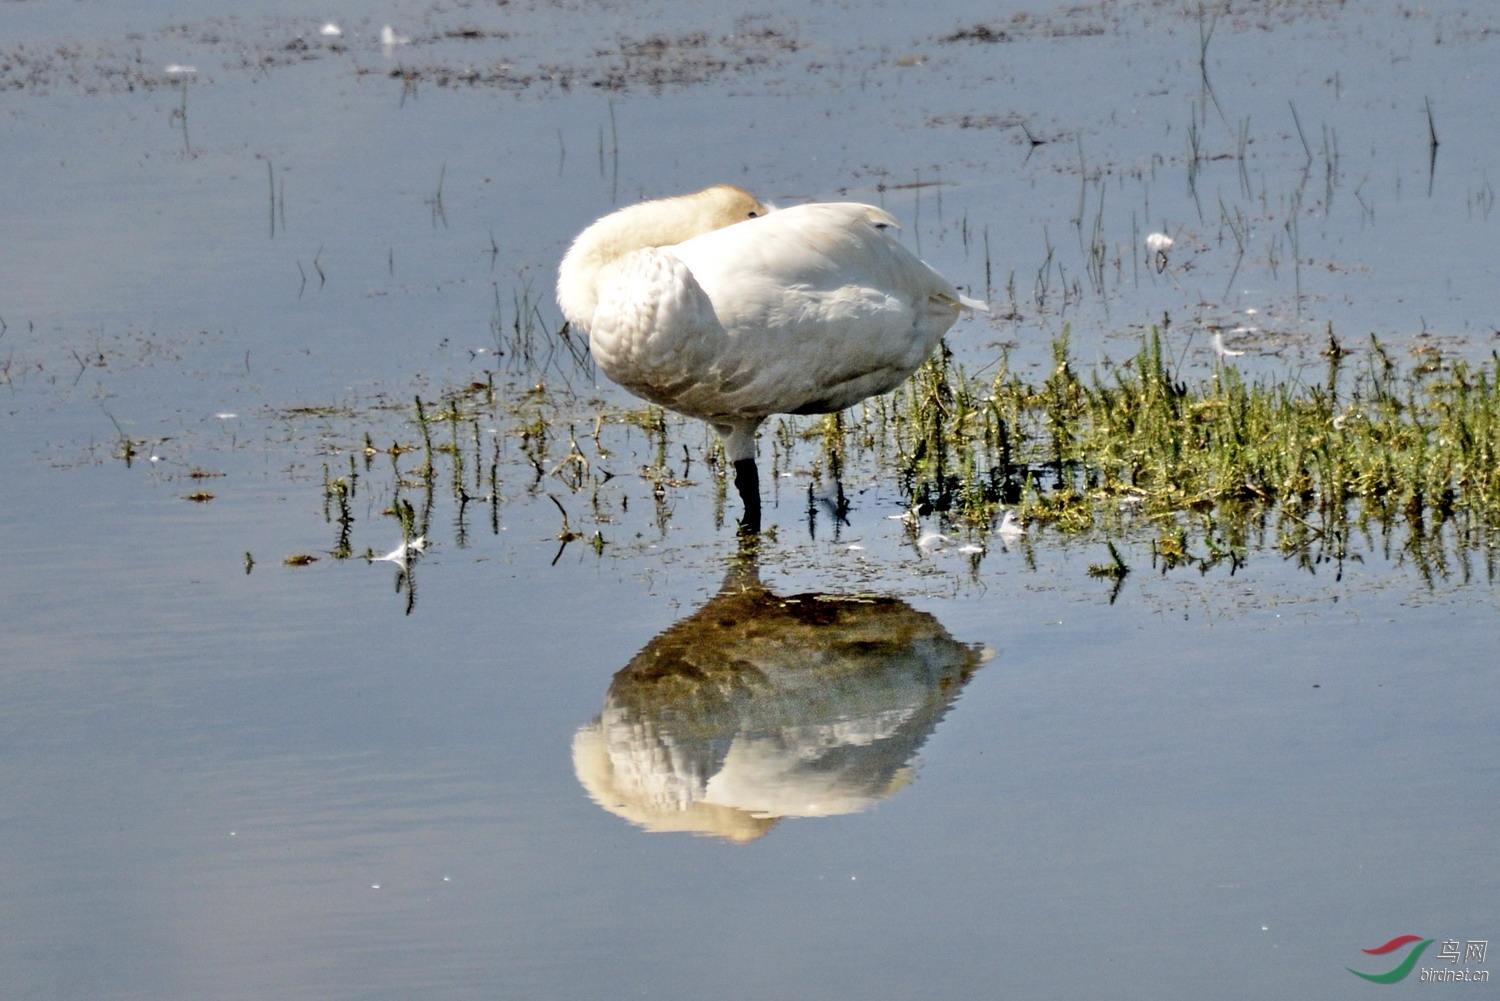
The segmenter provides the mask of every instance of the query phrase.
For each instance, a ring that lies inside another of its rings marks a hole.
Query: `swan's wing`
[[[711,301],[686,265],[666,249],[648,248],[632,252],[602,269],[597,282],[598,299],[590,329],[590,349],[598,365],[610,378],[648,400],[681,409],[677,401],[683,389],[699,380],[722,352],[724,335]]]
[[[670,248],[686,264],[721,311],[734,308],[760,309],[782,294],[804,288],[828,292],[855,286],[915,300],[930,296],[958,303],[961,297],[953,285],[900,244],[892,235],[898,227],[894,218],[877,207],[853,203],[816,203],[775,211],[768,215],[704,234]]]
[[[894,240],[895,221],[880,208],[850,203],[820,203],[789,208],[703,235],[668,249],[687,267],[711,302],[727,340],[720,348],[719,365],[728,401],[743,411],[816,413],[842,409],[861,399],[895,388],[924,360],[966,305],[954,286]]]
[[[890,234],[896,223],[885,211],[866,205],[822,203],[781,210],[668,247],[637,250],[603,268],[598,279],[598,300],[590,328],[590,347],[603,373],[640,397],[748,436],[760,419],[772,413],[818,413],[836,411],[899,386],[923,361],[967,304],[952,284],[897,243]]]

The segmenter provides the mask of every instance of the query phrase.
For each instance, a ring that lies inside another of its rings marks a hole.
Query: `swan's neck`
[[[629,206],[601,219],[583,231],[575,240],[559,267],[558,301],[566,320],[585,331],[590,328],[597,303],[597,282],[600,271],[611,263],[636,250],[677,244],[714,228],[714,224],[705,220],[702,206],[696,196],[678,196]]]

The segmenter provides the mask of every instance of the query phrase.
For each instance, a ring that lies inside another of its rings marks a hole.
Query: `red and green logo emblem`
[[[1397,966],[1388,972],[1381,974],[1365,973],[1346,967],[1353,974],[1374,983],[1389,984],[1399,982],[1410,974],[1424,950],[1432,943],[1433,939],[1424,939],[1416,935],[1403,935],[1394,938],[1379,947],[1361,950],[1369,955],[1386,955],[1392,953],[1413,942],[1418,943]]]

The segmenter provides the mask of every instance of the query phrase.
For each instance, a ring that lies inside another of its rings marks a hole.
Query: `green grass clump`
[[[1174,377],[1157,331],[1152,331],[1129,363],[1083,376],[1069,354],[1066,337],[1055,343],[1052,371],[1039,386],[1022,381],[1004,367],[987,383],[968,377],[945,352],[934,357],[894,396],[868,404],[864,423],[893,459],[912,501],[976,525],[991,524],[1002,506],[1018,505],[1026,519],[1069,533],[1110,532],[1122,509],[1161,522],[1165,554],[1184,547],[1171,526],[1196,517],[1209,548],[1243,549],[1245,536],[1275,517],[1284,549],[1295,550],[1313,540],[1340,542],[1352,531],[1388,530],[1402,522],[1421,538],[1450,525],[1465,533],[1487,532],[1500,524],[1500,359],[1478,368],[1461,361],[1422,365],[1403,373],[1376,340],[1358,362],[1333,351],[1326,382],[1248,381],[1228,365],[1192,384]]]
[[[1155,329],[1126,363],[1084,371],[1059,337],[1045,378],[1029,381],[1012,372],[1003,356],[981,377],[969,374],[943,348],[900,389],[843,414],[769,421],[760,446],[770,491],[789,473],[806,477],[808,530],[826,505],[840,518],[858,502],[844,494],[843,480],[895,482],[910,508],[983,535],[1009,507],[1041,532],[1111,541],[1149,542],[1153,564],[1163,569],[1241,564],[1251,549],[1276,548],[1305,565],[1356,558],[1380,548],[1411,556],[1424,574],[1448,576],[1450,555],[1460,554],[1465,577],[1470,553],[1481,552],[1494,578],[1492,534],[1500,521],[1500,357],[1481,365],[1427,355],[1404,370],[1375,339],[1363,352],[1345,352],[1331,338],[1325,377],[1249,378],[1225,363],[1192,381],[1179,377]],[[426,536],[439,495],[455,497],[457,544],[466,545],[470,508],[487,508],[490,532],[498,533],[504,503],[558,493],[587,525],[561,534],[579,538],[640,538],[664,532],[680,490],[712,489],[716,523],[725,519],[725,462],[716,441],[701,423],[650,407],[622,409],[528,377],[505,383],[477,382],[413,406],[405,442],[380,450],[367,430],[344,475],[324,470],[325,510],[341,532],[333,553],[344,555],[356,488],[370,495],[365,505],[403,518],[402,538]],[[1130,569],[1114,547],[1090,572],[1119,582]],[[358,486],[378,462],[390,464],[389,486]],[[646,511],[630,509],[631,484],[649,483]]]

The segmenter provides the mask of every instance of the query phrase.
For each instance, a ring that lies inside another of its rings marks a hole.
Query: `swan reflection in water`
[[[956,641],[934,617],[892,597],[809,594],[781,597],[761,585],[752,561],[733,569],[720,595],[652,640],[609,684],[603,712],[574,736],[573,757],[578,780],[601,807],[651,831],[689,831],[746,843],[764,835],[783,817],[821,817],[858,812],[888,798],[912,779],[914,757],[970,677],[993,652]]]

